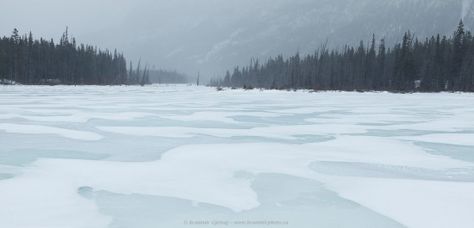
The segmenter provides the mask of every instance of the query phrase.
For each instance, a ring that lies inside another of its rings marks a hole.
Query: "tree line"
[[[127,69],[127,62],[123,55],[117,51],[101,50],[94,46],[82,44],[77,44],[75,38],[70,38],[67,29],[62,36],[58,44],[53,41],[55,40],[35,39],[31,33],[20,36],[18,30],[14,29],[11,36],[0,38],[0,83],[7,84],[55,84],[78,85],[99,85],[148,84],[148,69],[140,70],[140,63],[136,69]]]
[[[387,47],[383,38],[378,43],[374,35],[371,42],[366,45],[361,41],[358,47],[346,45],[341,49],[330,50],[324,45],[313,54],[302,57],[297,54],[286,59],[281,55],[270,59],[263,64],[256,60],[252,60],[250,65],[242,68],[236,67],[232,72],[227,72],[224,78],[210,81],[212,86],[245,88],[284,89],[341,90],[352,91],[390,91],[399,92],[422,91],[428,92],[449,91],[474,91],[474,39],[470,31],[465,30],[462,20],[452,36],[446,36],[436,35],[421,41],[409,32],[405,33],[401,42],[396,44],[392,47]]]

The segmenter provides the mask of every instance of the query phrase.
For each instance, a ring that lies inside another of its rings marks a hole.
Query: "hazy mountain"
[[[473,25],[474,17],[471,1],[455,0],[225,0],[179,0],[173,1],[157,0],[117,1],[103,0],[109,4],[86,4],[90,0],[86,0],[85,6],[75,5],[73,15],[77,15],[72,22],[71,29],[81,41],[94,43],[102,47],[118,48],[124,50],[129,59],[136,60],[140,57],[146,62],[153,64],[158,68],[176,69],[195,76],[199,70],[204,77],[222,74],[224,70],[234,66],[248,63],[251,57],[257,57],[262,59],[282,53],[293,54],[297,51],[304,53],[311,52],[326,42],[330,46],[337,47],[347,43],[356,44],[362,39],[368,41],[374,32],[378,38],[386,37],[389,42],[399,39],[404,31],[411,30],[418,36],[422,37],[436,33],[449,34],[454,30],[460,18],[465,18],[468,29]],[[86,13],[90,14],[82,20],[88,22],[75,29],[74,24],[81,22],[80,15]],[[55,13],[62,3],[55,0],[48,0],[43,4],[46,10],[47,2],[55,2]],[[93,10],[95,6],[110,10]],[[98,15],[100,12],[108,12],[107,15]],[[34,23],[39,23],[45,19],[40,18]],[[127,7],[112,6],[113,4],[122,5]]]

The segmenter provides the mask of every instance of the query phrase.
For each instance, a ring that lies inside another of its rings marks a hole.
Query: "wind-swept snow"
[[[472,94],[409,94],[328,92],[324,93],[231,90],[218,92],[211,88],[179,86],[123,87],[0,87],[0,226],[20,228],[43,227],[99,228],[106,227],[189,227],[184,221],[250,221],[273,220],[288,223],[283,227],[420,227],[473,227],[474,223],[471,214],[474,209],[474,163],[458,155],[474,149],[471,138],[474,132]],[[434,153],[431,145],[442,145],[443,153]],[[234,223],[233,227],[248,227]]]
[[[392,218],[409,227],[468,227],[474,224],[474,218],[472,214],[474,199],[472,192],[474,192],[474,183],[470,182],[455,182],[437,181],[392,179],[343,177],[328,177],[326,182],[329,189],[336,191],[342,197],[352,200],[373,210]]]
[[[401,137],[399,138],[415,141],[417,141],[435,143],[448,144],[457,145],[474,146],[474,134],[470,133],[452,133],[450,134],[432,134],[417,136]]]
[[[366,133],[365,127],[338,125],[328,124],[330,125],[299,125],[277,126],[259,127],[247,129],[210,128],[169,127],[98,127],[98,129],[108,132],[117,133],[128,135],[143,136],[174,137],[191,137],[201,135],[208,135],[216,137],[257,137],[281,139],[295,139],[296,136],[301,135],[327,135],[338,134],[361,133]]]
[[[42,135],[49,134],[56,135],[61,137],[79,140],[98,140],[102,139],[102,136],[96,133],[92,132],[79,131],[47,126],[35,125],[11,124],[0,124],[0,130],[4,131],[8,133],[27,134],[31,134]]]

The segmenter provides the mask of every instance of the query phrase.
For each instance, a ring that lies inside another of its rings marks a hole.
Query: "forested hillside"
[[[358,47],[346,46],[341,49],[328,50],[324,45],[313,54],[302,57],[298,54],[286,59],[280,55],[262,64],[257,60],[252,60],[250,65],[242,68],[236,67],[233,72],[227,72],[224,79],[211,82],[212,85],[229,87],[250,88],[283,89],[345,90],[354,90],[369,91],[373,90],[402,91],[474,91],[474,40],[471,32],[465,30],[462,20],[453,36],[443,36],[439,35],[420,40],[409,32],[404,34],[402,42],[390,47],[386,47],[384,39],[376,41],[375,36],[367,45],[362,41]]]
[[[32,84],[62,84],[75,85],[80,84],[109,85],[126,84],[130,83],[127,74],[126,60],[123,55],[114,51],[113,53],[107,50],[103,51],[89,45],[77,44],[74,38],[69,38],[68,31],[65,32],[57,44],[53,40],[35,39],[31,32],[26,35],[20,36],[18,30],[15,28],[11,36],[0,38],[0,79],[3,84],[9,83]],[[136,71],[141,75],[139,69]]]

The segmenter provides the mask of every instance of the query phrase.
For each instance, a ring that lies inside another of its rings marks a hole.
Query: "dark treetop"
[[[70,39],[68,33],[67,28],[57,45],[53,40],[38,39],[34,39],[31,32],[27,35],[20,36],[16,28],[10,37],[6,37],[0,38],[0,84],[11,84],[15,83],[24,84],[56,84],[79,85],[84,84],[97,85],[137,84],[146,82],[145,74],[138,80],[130,80],[131,77],[137,78],[136,72],[142,75],[139,69],[132,75],[128,75],[125,57],[115,51],[113,53],[107,50],[103,51],[89,45],[77,44],[74,38]]]

